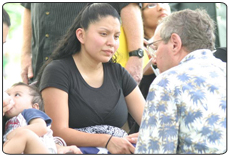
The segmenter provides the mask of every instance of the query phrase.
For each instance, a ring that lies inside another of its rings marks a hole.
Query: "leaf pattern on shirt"
[[[198,50],[188,54],[180,63],[179,65],[168,70],[158,76],[153,82],[150,87],[143,113],[142,122],[140,126],[138,141],[136,146],[135,153],[146,154],[146,153],[155,154],[195,154],[199,153],[206,154],[220,154],[226,152],[226,63],[224,63],[214,57],[211,51],[207,50]]]

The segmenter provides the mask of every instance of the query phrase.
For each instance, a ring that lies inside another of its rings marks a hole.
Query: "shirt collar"
[[[202,58],[206,58],[210,56],[213,56],[213,52],[208,49],[198,49],[200,50],[196,50],[192,52],[191,52],[183,58],[180,62],[180,64],[181,64],[188,61],[195,59]]]

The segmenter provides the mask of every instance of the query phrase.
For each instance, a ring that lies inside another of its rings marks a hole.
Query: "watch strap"
[[[140,58],[142,58],[144,56],[144,52],[140,47],[139,49],[129,52],[129,56],[136,56]],[[142,52],[141,53],[141,51],[142,51]]]

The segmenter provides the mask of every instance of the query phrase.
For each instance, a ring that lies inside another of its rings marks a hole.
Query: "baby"
[[[38,136],[39,136],[41,140],[49,151],[49,153],[76,153],[81,154],[81,151],[75,146],[66,146],[65,141],[58,137],[53,137],[53,133],[51,129],[50,130],[52,120],[43,112],[43,102],[40,93],[35,86],[30,86],[26,84],[22,83],[17,83],[7,90],[8,95],[11,97],[15,104],[10,110],[5,113],[5,116],[10,119],[5,123],[5,132],[3,138],[4,142],[4,148],[12,148],[12,152],[15,147],[23,146],[23,140],[19,143],[15,142],[14,138],[19,138],[17,137],[22,130],[32,131]],[[10,149],[6,149],[9,151],[7,153],[11,154]],[[60,145],[61,142],[61,147]]]

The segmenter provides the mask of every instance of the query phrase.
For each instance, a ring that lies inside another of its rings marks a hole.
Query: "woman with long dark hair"
[[[136,122],[140,124],[145,101],[136,83],[132,77],[125,69],[115,62],[113,56],[119,46],[120,24],[120,17],[116,10],[110,5],[106,3],[96,3],[87,6],[82,10],[76,18],[73,24],[60,42],[48,61],[41,69],[38,79],[38,84],[44,100],[45,112],[53,119],[52,128],[54,132],[54,136],[59,136],[63,138],[68,145],[99,147],[105,147],[112,153],[133,153],[135,140],[138,134],[127,136],[125,137],[126,133],[121,128],[127,120],[128,112],[132,115]]]

